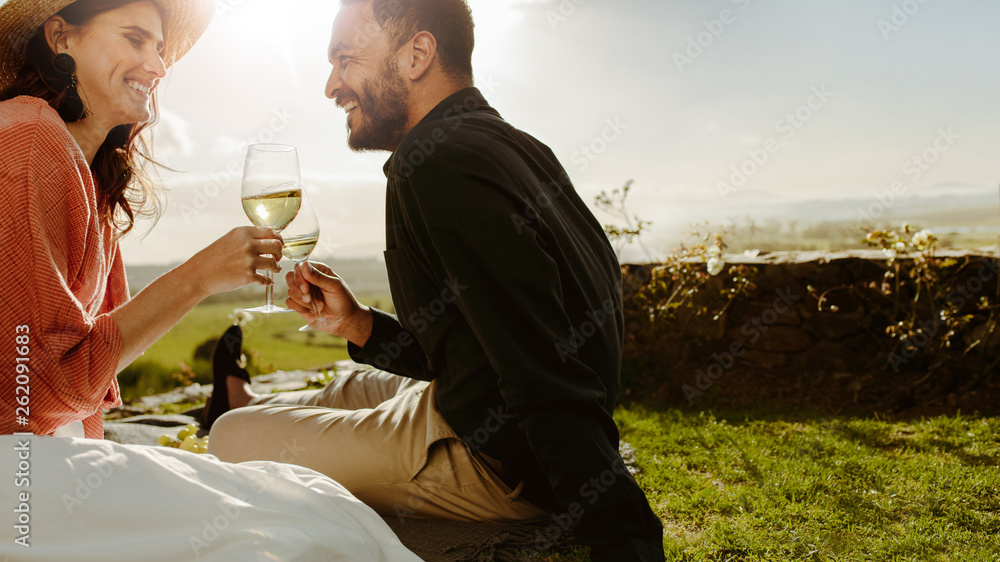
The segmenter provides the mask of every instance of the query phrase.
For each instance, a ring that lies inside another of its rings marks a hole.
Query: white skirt
[[[269,462],[225,463],[210,455],[200,455],[170,448],[123,445],[101,440],[0,435],[0,513],[6,513],[0,526],[0,558],[23,561],[177,562],[187,560],[212,561],[323,561],[346,560],[419,562],[419,558],[403,546],[379,515],[330,478],[299,466]]]

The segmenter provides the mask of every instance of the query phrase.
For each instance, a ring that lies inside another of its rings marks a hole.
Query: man
[[[464,0],[343,0],[330,45],[331,74],[326,94],[346,111],[351,149],[392,151],[384,170],[388,179],[386,263],[397,317],[359,304],[342,280],[320,263],[288,273],[289,306],[327,332],[348,339],[352,358],[383,370],[354,372],[317,391],[255,397],[236,375],[216,383],[235,409],[219,419],[212,431],[211,452],[228,461],[271,459],[304,465],[331,476],[383,515],[480,520],[520,520],[551,514],[555,523],[539,543],[540,548],[572,524],[580,541],[592,547],[592,560],[662,560],[662,526],[617,453],[619,435],[611,415],[618,396],[622,340],[620,265],[601,227],[576,193],[566,173],[547,146],[508,125],[473,86],[471,59],[474,41],[472,16]]]

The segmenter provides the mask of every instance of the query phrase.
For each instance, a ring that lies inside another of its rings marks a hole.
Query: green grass
[[[298,314],[266,315],[260,314],[244,327],[244,348],[252,350],[258,354],[262,369],[271,363],[275,369],[287,370],[308,369],[346,358],[346,343],[342,340],[321,332],[297,332],[304,322]],[[146,351],[142,359],[166,365],[178,366],[180,361],[191,363],[196,346],[209,339],[218,338],[233,322],[229,317],[234,309],[261,304],[253,300],[240,303],[220,303],[199,305],[171,330]]]
[[[816,417],[795,413],[704,413],[624,407],[615,412],[622,438],[636,447],[641,473],[637,479],[664,525],[667,560],[686,561],[994,561],[1000,552],[1000,419],[961,416],[894,422],[872,419]],[[311,337],[296,331],[303,321],[296,314],[259,317],[246,328],[246,347],[255,351],[261,368],[309,369],[347,357],[344,342],[321,333]],[[257,305],[253,302],[200,305],[144,355],[152,378],[157,367],[166,372],[191,359],[196,345],[220,335],[231,322],[227,316],[236,306]],[[586,561],[585,551],[579,549],[571,554],[541,558],[552,561]],[[157,382],[171,389],[170,380]]]
[[[228,317],[235,309],[263,305],[263,298],[240,302],[204,303],[194,309],[119,376],[123,398],[129,399],[138,396],[165,392],[177,386],[178,382],[171,378],[171,374],[179,371],[182,362],[195,368],[200,382],[211,382],[210,362],[194,362],[194,352],[197,346],[210,339],[218,338],[234,322]],[[305,323],[297,313],[256,315],[250,323],[244,326],[244,350],[249,351],[257,368],[250,371],[264,373],[276,370],[310,370],[349,358],[345,340],[318,331],[306,332],[297,331]],[[368,304],[377,301],[389,302],[386,297],[374,296],[361,299]]]
[[[987,562],[997,560],[1000,549],[1000,419],[959,416],[897,422],[851,418],[810,419],[796,414],[784,419],[775,415],[730,415],[649,410],[641,407],[622,407],[614,414],[623,440],[634,445],[642,473],[636,478],[664,526],[664,546],[667,561],[739,562],[760,561],[914,562],[921,561]],[[536,560],[548,562],[587,562],[587,549],[577,548],[568,553],[537,556]]]
[[[664,525],[667,560],[702,561],[814,560],[819,561],[997,561],[1000,539],[1000,419],[948,416],[909,422],[854,419],[724,415],[622,408],[615,414],[624,440],[635,446],[643,473],[637,479]],[[576,554],[549,560],[586,560]]]

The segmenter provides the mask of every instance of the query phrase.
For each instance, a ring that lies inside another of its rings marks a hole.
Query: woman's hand
[[[333,335],[342,337],[362,348],[371,334],[372,324],[372,316],[369,308],[360,304],[345,282],[335,274],[329,266],[318,262],[308,262],[296,266],[294,270],[286,275],[289,296],[285,305],[296,311],[310,324],[315,322],[316,327]]]
[[[279,235],[269,228],[257,227],[240,227],[231,231],[187,261],[188,270],[195,278],[196,283],[205,297],[236,289],[254,283],[268,285],[267,277],[256,272],[259,270],[277,273],[281,271],[278,261],[280,260],[283,241]]]
[[[266,276],[257,274],[256,270],[281,271],[277,263],[280,258],[283,240],[269,228],[241,227],[233,230],[182,264],[155,280],[129,301],[109,314],[118,326],[122,344],[118,367],[119,372],[129,365],[200,302],[210,295],[235,289],[253,283],[267,284]]]

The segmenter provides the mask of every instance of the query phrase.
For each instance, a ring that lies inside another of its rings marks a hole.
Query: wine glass
[[[284,246],[282,252],[285,257],[300,265],[306,262],[318,243],[320,232],[317,214],[306,189],[302,189],[300,206],[298,214],[292,222],[283,232]],[[317,295],[318,291],[311,290],[313,313],[318,317],[317,303],[322,297]],[[298,330],[303,331],[309,331],[315,328],[311,325],[306,325]],[[316,323],[322,323],[321,319]]]
[[[267,227],[279,232],[286,228],[295,218],[299,212],[302,192],[297,150],[293,146],[273,144],[255,144],[249,146],[242,181],[242,205],[247,215],[256,226]],[[271,271],[265,271],[269,283],[266,288],[266,305],[246,310],[253,313],[285,313],[293,310],[275,306],[273,302],[273,277]]]

